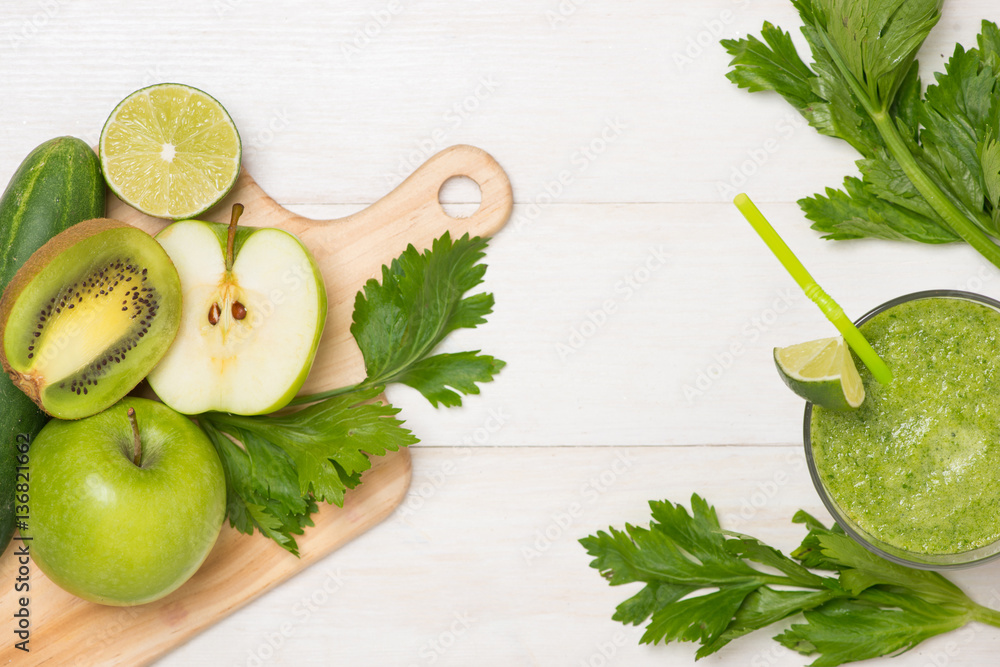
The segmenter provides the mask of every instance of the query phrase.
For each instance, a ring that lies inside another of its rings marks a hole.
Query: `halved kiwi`
[[[33,254],[13,278],[0,300],[0,361],[12,379],[43,411],[62,419],[77,419],[96,414],[121,399],[147,375],[168,349],[180,326],[181,292],[177,270],[161,246],[146,232],[116,220],[96,219],[79,223],[54,237]]]

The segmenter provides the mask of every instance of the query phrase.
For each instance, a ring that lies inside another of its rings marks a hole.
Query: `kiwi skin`
[[[43,400],[42,393],[47,385],[39,382],[39,378],[23,374],[14,369],[9,362],[3,342],[12,310],[16,301],[34,279],[51,261],[77,244],[99,233],[121,228],[137,229],[126,223],[114,219],[100,218],[80,222],[52,238],[34,253],[17,272],[0,298],[0,363],[15,385],[46,413],[65,419],[78,419],[97,413],[108,405],[92,410],[88,408],[78,414],[55,413]],[[169,339],[163,349],[164,354],[180,326],[179,307],[180,292],[179,279],[176,279],[177,303],[176,313],[165,313],[170,325],[167,332]],[[122,396],[136,386],[144,377],[146,373],[136,373],[129,386],[123,389]],[[164,258],[176,277],[172,262],[164,252]]]

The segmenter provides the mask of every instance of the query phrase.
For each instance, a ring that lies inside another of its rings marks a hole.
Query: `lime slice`
[[[223,199],[235,183],[240,171],[241,141],[232,119],[221,104],[206,93],[186,85],[167,83],[143,88],[126,97],[112,112],[101,133],[99,151],[104,176],[111,190],[123,201],[142,212],[152,216],[177,220],[194,217],[204,212]]]
[[[789,388],[802,398],[824,408],[843,411],[858,408],[864,400],[865,390],[849,349],[841,337],[815,340],[782,348],[774,348],[774,360],[781,378]]]

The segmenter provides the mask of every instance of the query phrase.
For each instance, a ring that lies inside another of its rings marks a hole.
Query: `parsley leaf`
[[[840,240],[868,237],[936,243],[964,240],[1000,268],[1000,250],[993,239],[1000,237],[1000,40],[998,26],[984,20],[977,48],[966,50],[959,45],[941,73],[922,95],[915,56],[940,17],[943,0],[791,0],[804,24],[802,29],[812,53],[812,65],[804,65],[787,33],[765,22],[760,35],[721,42],[732,57],[728,79],[751,92],[771,90],[780,94],[821,133],[848,141],[862,156],[857,163],[862,178],[847,177],[843,188],[800,200],[800,206],[824,238]]]
[[[871,590],[854,599],[839,599],[805,612],[806,624],[793,624],[790,629],[774,638],[785,647],[806,655],[820,654],[810,667],[833,667],[846,663],[905,652],[928,638],[960,628],[973,618],[959,610],[928,602],[914,595],[883,590]]]
[[[354,487],[360,474],[371,467],[369,456],[380,456],[418,441],[394,416],[400,410],[380,402],[368,403],[381,393],[381,386],[326,400],[288,415],[264,417],[250,417],[220,413],[208,413],[200,417],[216,429],[228,433],[244,444],[244,449],[269,485],[268,490],[292,509],[296,509],[295,501],[306,495],[342,506],[346,489]],[[295,485],[289,483],[290,474],[295,474]],[[285,488],[276,487],[275,482],[285,482]]]
[[[251,417],[207,412],[198,419],[220,452],[227,478],[230,525],[242,532],[251,534],[253,527],[296,554],[297,546],[292,534],[301,534],[303,526],[312,524],[308,516],[317,509],[316,500],[343,506],[345,492],[359,483],[361,474],[371,467],[370,457],[382,455],[419,441],[394,417],[399,410],[379,402],[370,403],[382,390],[378,387],[332,398],[287,415],[266,417]],[[242,443],[241,449],[224,434]]]
[[[493,311],[494,297],[491,293],[464,294],[481,284],[487,267],[479,262],[484,256],[488,240],[466,235],[453,242],[447,232],[421,254],[410,244],[401,256],[382,269],[382,281],[369,280],[356,297],[351,331],[364,357],[367,378],[356,386],[296,398],[291,405],[314,402],[350,391],[397,382],[413,387],[435,406],[461,406],[461,395],[479,394],[478,384],[488,382],[504,367],[505,362],[478,351],[429,355],[449,333],[462,328],[476,328]]]
[[[736,611],[731,622],[715,641],[700,648],[696,653],[696,658],[701,658],[716,652],[735,639],[782,620],[797,613],[819,607],[839,595],[838,591],[831,589],[823,589],[812,591],[776,590],[767,586],[762,586],[748,596],[741,607]]]
[[[444,353],[432,356],[414,364],[398,376],[398,381],[416,389],[436,407],[439,403],[447,407],[461,406],[461,394],[480,394],[477,383],[490,382],[495,374],[504,366],[504,362],[488,355],[482,355],[477,351],[456,353]]]
[[[481,293],[466,297],[462,295],[481,283],[486,267],[478,262],[484,255],[486,240],[465,235],[453,243],[447,232],[422,254],[411,245],[389,266],[383,267],[382,283],[370,279],[356,298],[352,332],[363,354],[369,383],[382,384],[400,382],[419,390],[435,407],[439,402],[447,406],[461,405],[461,397],[448,386],[464,393],[479,393],[475,382],[489,382],[505,363],[473,352],[426,357],[448,334],[460,328],[472,328],[485,322],[485,317],[492,312],[494,301],[492,294]]]
[[[820,542],[820,538],[827,535],[846,535],[839,524],[834,524],[832,528],[828,529],[818,520],[803,510],[799,510],[792,518],[792,522],[804,524],[808,528],[808,532],[799,547],[791,552],[792,557],[800,562],[805,567],[815,570],[837,571],[841,564],[824,555]]]
[[[761,607],[762,600],[760,591],[770,585],[794,585],[804,581],[821,587],[823,580],[771,549],[748,537],[728,539],[720,527],[714,508],[695,494],[690,515],[683,506],[666,501],[650,503],[653,518],[648,529],[629,525],[624,532],[613,529],[580,540],[588,553],[596,558],[591,563],[613,586],[643,581],[648,586],[619,607],[614,619],[635,625],[651,620],[640,643],[680,641],[697,641],[707,648],[705,656],[731,640],[723,637],[739,610],[747,605]],[[751,566],[754,561],[774,566],[793,575],[774,575]],[[787,615],[801,610],[808,601],[802,600],[783,613]],[[765,608],[770,609],[772,596],[763,600]],[[719,589],[698,595],[692,594],[705,589]],[[756,594],[752,602],[747,602],[749,596]],[[754,619],[745,619],[745,623],[754,623]]]
[[[902,587],[920,595],[926,601],[945,604],[964,604],[967,599],[960,589],[940,574],[936,572],[911,568],[891,562],[874,554],[846,535],[827,534],[819,537],[822,552],[827,558],[836,563],[841,571],[841,582],[852,594],[857,595],[873,586],[882,585]]]
[[[250,534],[257,530],[297,556],[298,547],[293,535],[302,535],[305,526],[313,525],[309,515],[319,508],[311,498],[287,494],[287,488],[294,485],[294,472],[285,470],[283,475],[275,475],[262,460],[257,466],[252,463],[250,454],[217,429],[203,414],[199,419],[199,424],[213,442],[220,456],[225,474],[227,491],[227,513],[231,526],[240,532]],[[286,488],[286,493],[282,493],[282,487]]]
[[[947,243],[961,240],[954,232],[934,221],[936,217],[931,218],[877,197],[871,185],[867,186],[858,178],[846,177],[843,190],[826,189],[826,196],[817,194],[810,198],[801,199],[798,203],[808,219],[814,222],[813,229],[824,233],[824,238],[838,240],[868,237],[892,240],[911,240],[926,243]]]
[[[861,97],[862,103],[866,98],[879,108],[887,109],[895,98],[897,92],[908,72],[917,52],[931,30],[939,20],[943,0],[792,0],[800,13],[833,48],[830,54],[835,60],[842,60],[848,72],[841,72],[844,77],[852,76],[867,94]]]
[[[804,524],[809,532],[791,558],[749,536],[721,530],[715,510],[696,494],[691,498],[691,514],[681,505],[665,501],[649,502],[653,518],[648,529],[626,524],[625,531],[610,528],[579,540],[593,559],[591,564],[612,586],[643,582],[639,592],[619,605],[612,619],[635,626],[649,621],[640,643],[687,641],[700,643],[696,659],[712,654],[739,637],[797,614],[804,620],[775,637],[780,644],[805,655],[818,655],[812,667],[831,666],[906,651],[928,638],[962,627],[972,620],[1000,627],[1000,613],[974,603],[955,585],[939,573],[905,567],[880,558],[846,536],[840,527],[828,528],[806,512],[798,512],[792,521]]]
[[[761,33],[764,41],[752,36],[739,40],[726,39],[721,42],[733,57],[731,65],[739,65],[725,75],[733,82],[751,92],[757,92],[769,90],[777,92],[799,110],[809,110],[813,105],[822,104],[823,99],[813,91],[813,81],[816,76],[803,61],[796,50],[789,34],[765,21]]]

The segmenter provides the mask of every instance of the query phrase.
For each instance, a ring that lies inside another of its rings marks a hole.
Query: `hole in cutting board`
[[[470,178],[463,176],[454,176],[445,181],[440,188],[438,195],[439,201],[446,214],[454,218],[464,218],[472,216],[479,208],[481,204],[481,191],[479,185]]]

